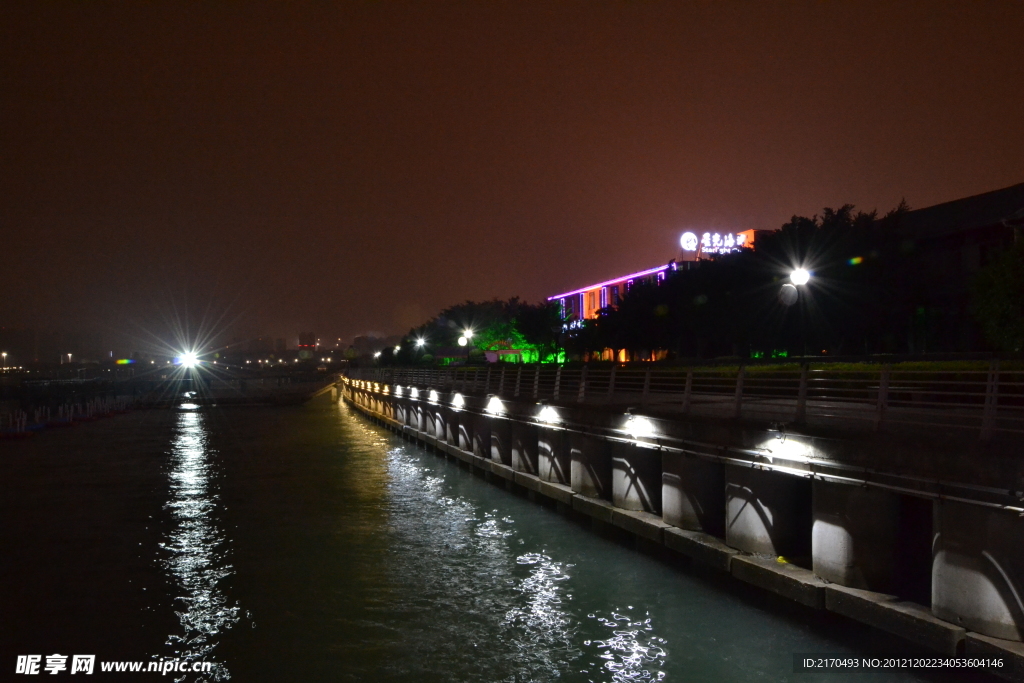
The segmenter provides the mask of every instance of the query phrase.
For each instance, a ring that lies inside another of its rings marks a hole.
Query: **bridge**
[[[377,421],[514,489],[591,520],[595,526],[625,529],[641,542],[667,548],[816,609],[827,609],[898,635],[938,653],[1011,654],[1016,667],[1006,675],[1024,681],[1024,460],[1024,365],[995,361],[939,363],[803,363],[665,367],[495,365],[477,368],[354,368],[340,381],[344,399]]]

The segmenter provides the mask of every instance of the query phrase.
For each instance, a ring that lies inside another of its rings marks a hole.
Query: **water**
[[[12,672],[17,654],[95,654],[98,661],[179,659],[216,662],[209,674],[170,674],[166,680],[197,681],[788,681],[848,680],[848,674],[793,674],[792,653],[892,651],[867,630],[829,615],[815,616],[792,604],[708,572],[696,572],[645,556],[399,439],[344,407],[324,402],[297,408],[153,411],[135,413],[0,446],[0,573],[0,670]],[[860,674],[858,681],[925,680],[905,673]],[[134,680],[124,672],[108,678]]]

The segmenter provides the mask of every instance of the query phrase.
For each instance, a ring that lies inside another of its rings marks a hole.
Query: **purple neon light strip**
[[[577,294],[584,293],[593,289],[610,285],[632,278],[637,278],[663,271],[668,269],[669,265],[665,265],[654,268],[615,278],[610,280],[554,296],[548,297],[548,301]]]

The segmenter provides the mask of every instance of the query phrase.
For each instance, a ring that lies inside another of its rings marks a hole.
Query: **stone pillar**
[[[623,509],[643,511],[660,514],[662,506],[661,485],[662,481],[661,454],[656,450],[629,443],[611,443],[611,500],[615,506]]]
[[[572,433],[569,438],[571,463],[570,468],[571,487],[574,492],[586,496],[611,500],[611,456],[608,442],[584,434]]]
[[[461,450],[472,452],[474,419],[473,415],[464,410],[459,412],[458,425],[457,445]]]
[[[438,404],[434,403],[427,404],[427,412],[430,420],[427,426],[427,433],[436,438],[440,439],[444,438],[444,412]]]
[[[431,406],[427,403],[422,394],[416,405],[418,420],[414,427],[426,434],[428,427],[428,423],[431,422],[429,410]]]
[[[513,469],[531,474],[538,474],[538,426],[531,424],[517,421],[512,424],[511,460]]]
[[[932,612],[936,617],[990,637],[1019,641],[1024,640],[1024,519],[1012,512],[946,500],[934,502],[935,541],[933,545],[932,588]]]
[[[539,426],[538,431],[538,461],[537,473],[539,478],[546,481],[568,485],[571,481],[571,459],[568,435],[564,430],[547,426]]]
[[[439,437],[448,443],[458,445],[458,424],[459,412],[455,411],[448,403],[441,410],[443,418],[443,433]]]
[[[484,413],[477,413],[472,416],[473,427],[471,452],[476,455],[483,458],[491,459],[491,428],[489,416]]]
[[[725,465],[726,525],[726,544],[749,553],[771,556],[806,557],[810,555],[811,517],[811,487],[808,479],[736,465]]]
[[[720,463],[678,453],[663,453],[662,458],[662,517],[665,522],[681,529],[704,532],[721,538],[725,537],[725,497],[724,466]]]
[[[897,537],[900,517],[899,495],[881,490],[816,480],[812,484],[813,497],[812,556],[813,570],[816,575],[826,580],[843,586],[880,592],[891,592],[894,588]]]
[[[510,420],[499,416],[488,416],[490,428],[490,441],[489,458],[502,464],[512,466],[512,424]]]

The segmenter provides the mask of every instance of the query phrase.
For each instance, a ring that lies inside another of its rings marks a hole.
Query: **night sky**
[[[2,3],[0,9],[0,326],[99,332],[109,339],[159,331],[173,314],[219,318],[226,335],[270,334],[294,340],[302,329],[330,337],[404,332],[451,303],[517,295],[530,300],[672,259],[681,230],[766,228],[848,202],[885,211],[903,199],[916,208],[1024,182],[1024,2],[866,2],[322,3]]]

